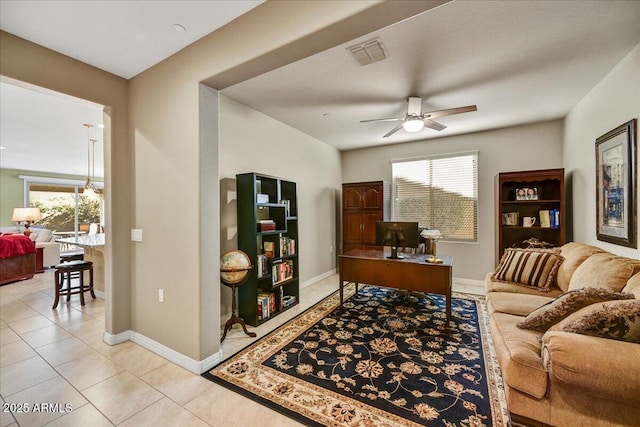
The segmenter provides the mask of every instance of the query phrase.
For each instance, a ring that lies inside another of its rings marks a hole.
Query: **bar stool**
[[[93,287],[93,263],[89,261],[83,261],[77,260],[59,264],[55,266],[55,300],[52,308],[55,309],[57,306],[61,295],[67,297],[67,302],[70,301],[70,296],[76,294],[80,295],[81,306],[85,306],[84,293],[89,291],[93,299],[96,298]],[[72,274],[77,274],[79,279],[79,286],[71,286]],[[89,285],[84,285],[84,271],[89,270]],[[67,285],[65,289],[62,289],[66,279]]]

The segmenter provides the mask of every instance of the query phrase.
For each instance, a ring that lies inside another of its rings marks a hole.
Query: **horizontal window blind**
[[[397,161],[392,161],[393,197],[393,219],[399,221],[417,221],[420,226],[439,230],[446,240],[469,241],[477,241],[477,152],[471,153],[460,153],[436,157]]]

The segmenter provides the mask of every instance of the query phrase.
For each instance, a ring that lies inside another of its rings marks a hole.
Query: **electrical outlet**
[[[330,253],[333,253],[333,245],[330,245]]]
[[[161,303],[165,302],[164,301],[164,293],[163,289],[159,289],[158,292],[158,301]]]

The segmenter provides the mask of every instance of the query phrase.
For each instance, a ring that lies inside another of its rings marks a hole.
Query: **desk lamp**
[[[437,258],[437,240],[443,239],[443,237],[439,230],[423,230],[420,234],[423,238],[431,240],[432,244],[432,252],[431,257],[428,257],[424,260],[429,263],[434,263],[438,264],[443,263],[442,259]]]

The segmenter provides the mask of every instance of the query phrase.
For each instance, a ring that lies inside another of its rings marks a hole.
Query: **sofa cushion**
[[[557,270],[563,258],[559,255],[559,251],[555,250],[535,249],[523,249],[507,248],[493,276],[493,281],[498,281],[512,283],[536,289],[547,293],[555,282]]]
[[[515,325],[522,317],[509,314],[495,312],[491,318],[491,334],[499,363],[501,368],[504,380],[508,386],[541,400],[545,395],[548,383],[548,376],[542,364],[540,334],[533,331],[520,329]]]
[[[640,261],[615,255],[608,253],[596,253],[591,256],[580,265],[575,271],[571,278],[569,285],[569,290],[573,290],[588,287],[596,287],[605,288],[614,291],[620,291],[626,284],[629,279],[640,270]]]
[[[488,312],[491,316],[494,312],[506,313],[521,316],[525,316],[542,305],[554,300],[546,295],[532,295],[519,293],[503,292],[493,292],[486,295],[487,307]]]
[[[506,282],[502,282],[492,281],[493,273],[488,273],[485,277],[485,289],[487,294],[495,292],[501,292],[512,293],[541,296],[554,298],[562,294],[564,292],[557,287],[553,287],[549,290],[544,292],[537,288],[531,288]]]
[[[544,332],[552,326],[573,313],[585,307],[599,302],[615,300],[634,299],[634,294],[626,293],[613,292],[606,289],[589,287],[568,292],[530,312],[524,319],[517,323],[517,326],[521,328]]]
[[[575,242],[571,242],[561,246],[561,254],[564,259],[557,272],[557,284],[560,289],[566,292],[568,290],[571,277],[577,268],[588,258],[593,254],[607,252],[598,247]]]
[[[631,277],[624,288],[623,287],[623,292],[633,293],[636,297],[636,298],[640,299],[640,273],[637,273]]]
[[[595,304],[585,307],[563,321],[554,326],[552,329],[579,334],[635,343],[640,343],[640,300],[634,298],[633,300],[617,301],[612,301]]]

